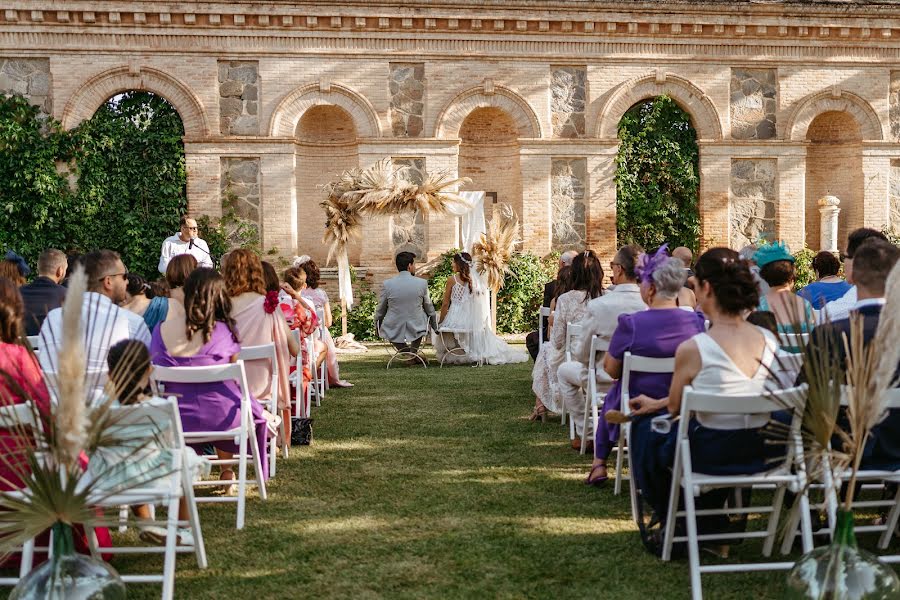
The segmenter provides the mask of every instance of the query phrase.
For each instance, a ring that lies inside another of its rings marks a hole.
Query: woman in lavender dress
[[[630,352],[634,355],[655,358],[673,358],[680,343],[704,331],[704,317],[701,313],[685,311],[677,306],[677,298],[687,276],[680,259],[668,257],[664,245],[653,257],[643,254],[636,270],[641,284],[641,295],[649,310],[620,316],[618,326],[611,339],[609,350],[604,359],[604,370],[616,380],[609,389],[595,435],[595,455],[591,471],[586,481],[589,485],[601,484],[608,479],[606,462],[619,437],[619,426],[606,420],[607,411],[620,409],[621,397],[621,379],[625,352]],[[635,373],[630,378],[629,394],[632,399],[641,394],[656,398],[666,396],[673,375],[664,373]]]
[[[226,365],[235,361],[240,349],[234,322],[230,316],[231,304],[223,278],[211,268],[200,268],[191,273],[184,285],[185,321],[168,319],[154,330],[151,345],[152,364],[167,367]],[[241,395],[237,381],[217,383],[192,384],[164,382],[166,393],[177,397],[184,432],[207,431],[225,431],[239,426]],[[254,397],[250,399],[264,479],[268,477],[267,440],[267,419],[262,406]],[[219,458],[228,459],[237,451],[237,444],[217,441],[215,445]],[[227,480],[235,478],[232,468],[223,468],[220,479]]]

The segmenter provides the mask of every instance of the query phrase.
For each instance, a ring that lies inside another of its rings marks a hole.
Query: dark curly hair
[[[234,297],[247,292],[253,292],[265,296],[266,289],[262,266],[260,258],[250,250],[242,249],[237,249],[230,252],[222,268],[222,273],[229,296]]]
[[[719,247],[710,249],[701,255],[694,268],[695,276],[699,283],[708,282],[721,310],[725,313],[731,315],[737,315],[747,310],[754,310],[759,305],[759,291],[751,271],[749,262],[740,258],[737,252],[728,248]]]
[[[306,283],[308,288],[315,289],[319,287],[320,271],[316,263],[312,260],[306,261],[299,266],[307,273],[307,279]]]
[[[216,323],[220,321],[226,324],[235,341],[238,341],[236,325],[230,314],[232,306],[228,292],[225,279],[214,270],[206,267],[194,270],[185,282],[184,289],[184,301],[187,337],[191,339],[196,332],[202,333],[204,344],[209,341]]]
[[[0,341],[10,344],[15,343],[19,340],[23,330],[24,308],[24,302],[16,284],[8,278],[0,276]]]

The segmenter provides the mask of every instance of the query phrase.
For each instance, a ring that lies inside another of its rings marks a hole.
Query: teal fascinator
[[[786,243],[781,241],[777,241],[770,244],[767,244],[758,249],[753,256],[754,262],[761,268],[768,264],[778,261],[787,261],[794,263],[796,259],[792,256]]]

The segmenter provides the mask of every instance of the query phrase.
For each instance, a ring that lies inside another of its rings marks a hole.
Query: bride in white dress
[[[450,364],[502,364],[526,362],[528,358],[527,351],[514,349],[492,332],[490,326],[489,292],[480,275],[472,269],[472,257],[464,252],[455,255],[453,259],[453,275],[448,279],[440,311],[439,332],[433,334],[433,343],[438,359]]]

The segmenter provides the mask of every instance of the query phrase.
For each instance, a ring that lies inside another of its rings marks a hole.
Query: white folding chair
[[[609,341],[594,335],[591,340],[588,366],[588,385],[585,396],[585,407],[581,441],[581,454],[585,454],[586,442],[587,420],[590,413],[595,433],[599,420],[599,411],[605,401],[607,391],[612,382],[601,366],[598,371],[598,363],[609,348]]]
[[[34,420],[34,409],[26,403],[21,404],[5,405],[0,406],[0,429],[14,430],[18,427],[38,428],[42,425]],[[16,586],[20,579],[31,572],[33,565],[35,551],[51,553],[53,545],[52,536],[48,546],[36,546],[34,539],[26,540],[21,549],[21,558],[18,576],[6,577],[0,577],[0,586]],[[0,492],[5,495],[22,495],[20,491]]]
[[[550,308],[542,306],[539,310],[538,328],[539,340],[539,349],[541,345],[542,346],[545,340],[544,337],[544,319],[549,319],[552,313]]]
[[[810,333],[795,333],[779,332],[778,335],[781,348],[803,348],[808,344]]]
[[[195,501],[212,503],[237,502],[236,529],[242,529],[245,523],[246,489],[248,484],[253,483],[257,485],[261,499],[267,499],[265,482],[263,478],[263,466],[260,449],[258,445],[244,365],[242,359],[230,364],[198,367],[168,367],[154,366],[151,376],[151,381],[159,393],[164,393],[164,383],[177,383],[196,384],[234,381],[238,383],[241,396],[240,411],[240,422],[239,427],[223,431],[184,432],[184,439],[187,444],[203,444],[219,441],[235,442],[238,446],[238,451],[232,459],[220,459],[216,457],[203,457],[213,465],[226,466],[237,464],[239,472],[236,480],[213,480],[194,482],[194,488],[237,485],[238,493],[236,497],[223,496],[219,497],[199,497]],[[248,451],[252,452],[254,479],[250,480],[247,475]]]
[[[304,344],[306,349],[307,362],[306,366],[302,362],[303,353],[301,350],[296,359],[296,368],[295,372],[296,380],[293,414],[296,417],[308,417],[311,413],[311,409],[313,390],[314,386],[312,382],[304,388],[303,383],[303,367],[309,368],[311,374],[315,370],[314,349],[314,343],[309,336],[305,340],[301,341],[299,330],[294,329],[290,332],[298,345]],[[287,448],[285,445],[283,455],[287,458]]]
[[[170,454],[168,464],[160,463],[161,470],[151,474],[162,476],[155,480],[147,481],[144,485],[120,492],[114,488],[98,489],[99,497],[92,503],[99,508],[107,509],[144,504],[167,507],[165,546],[99,548],[93,527],[87,527],[88,540],[92,555],[97,559],[102,554],[164,554],[163,574],[140,575],[119,573],[125,583],[162,583],[162,599],[169,600],[174,596],[176,553],[194,553],[199,568],[207,569],[207,559],[196,501],[193,491],[193,475],[185,463],[187,451],[175,397],[156,398],[132,405],[110,408],[111,429],[121,438],[124,449],[141,454],[147,439],[152,439]],[[178,526],[189,526],[193,539],[193,545],[179,545],[177,531]],[[129,511],[125,511],[123,521],[121,512],[115,521],[95,523],[113,526],[127,524]],[[188,509],[188,521],[179,521],[179,503],[183,497]],[[130,429],[147,432],[147,438],[135,438]],[[103,477],[105,471],[99,471],[96,476]]]
[[[688,429],[692,414],[700,412],[710,415],[764,416],[796,404],[797,400],[806,396],[806,386],[776,392],[745,395],[726,395],[696,392],[688,385],[683,393],[676,443],[676,451],[662,556],[663,560],[670,561],[674,542],[687,542],[693,600],[702,600],[701,573],[712,573],[788,569],[794,566],[794,561],[782,562],[700,565],[699,541],[716,541],[739,538],[750,539],[764,539],[763,556],[770,556],[774,545],[779,517],[786,490],[796,493],[800,512],[803,552],[812,550],[812,535],[806,486],[806,475],[800,431],[802,409],[794,411],[784,459],[773,463],[770,469],[758,473],[742,475],[710,475],[694,471]],[[775,487],[771,505],[695,510],[695,498],[703,491],[719,488],[751,488],[755,486]],[[751,531],[697,535],[697,516],[738,514],[745,515],[758,513],[769,514],[766,531]],[[675,537],[676,519],[684,516],[688,535]],[[679,499],[683,490],[684,510],[679,510]]]
[[[314,379],[314,384],[316,387],[316,405],[320,406],[321,402],[325,397],[325,392],[328,387],[327,362],[327,358],[315,374]],[[325,314],[323,308],[317,308],[316,313],[319,324],[318,334],[323,343],[328,334],[328,330],[325,324]]]
[[[582,325],[568,321],[566,325],[565,346],[564,344],[565,360],[568,362],[572,360],[572,355],[574,339],[582,333]],[[566,425],[566,410],[565,401],[559,402],[559,409],[562,426]],[[570,424],[570,440],[575,440],[575,435],[574,425],[569,418]]]
[[[626,352],[623,358],[623,368],[621,382],[621,411],[626,415],[630,415],[630,380],[633,372],[646,373],[672,373],[674,369],[674,357],[668,358],[653,358],[631,354],[631,352]],[[630,424],[627,422],[621,426],[619,440],[616,451],[616,477],[614,487],[614,495],[620,495],[622,482],[627,479],[629,483],[632,511],[633,516],[637,522],[636,489],[634,483],[631,479],[632,470],[632,456],[630,450]],[[629,476],[623,476],[624,455],[627,455]]]
[[[27,341],[30,346],[35,353],[40,351],[40,335],[34,335],[32,336],[26,336]]]
[[[270,361],[272,372],[271,394],[268,404],[268,409],[271,414],[281,416],[278,409],[279,375],[274,341],[273,343],[252,346],[242,347],[237,357],[246,363],[255,360],[266,360]],[[282,420],[277,435],[270,438],[268,455],[269,465],[269,477],[274,479],[276,472],[277,444],[279,435],[283,437],[285,429],[285,424]]]

